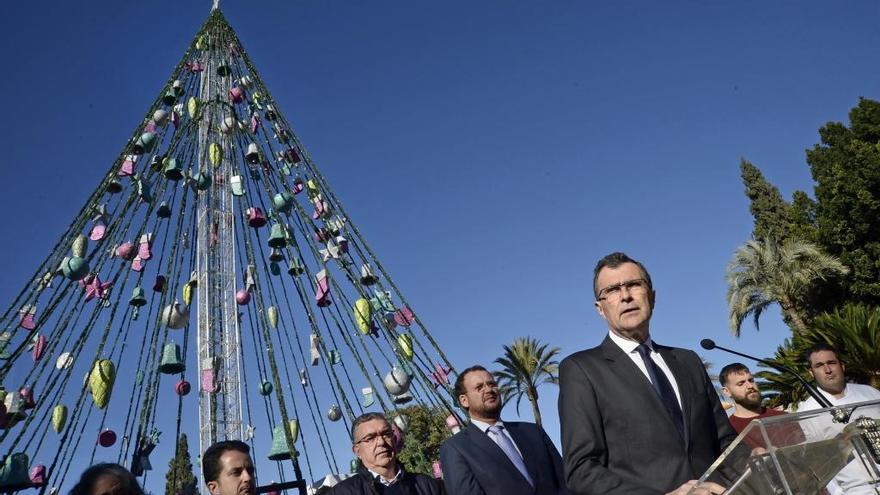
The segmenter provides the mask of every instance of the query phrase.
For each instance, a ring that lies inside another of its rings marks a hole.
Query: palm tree
[[[516,396],[517,413],[519,413],[519,406],[523,396],[527,397],[532,407],[536,424],[541,425],[541,415],[538,404],[538,387],[544,383],[558,384],[558,361],[552,359],[560,353],[560,348],[556,347],[548,349],[548,344],[541,344],[536,338],[516,338],[511,346],[504,345],[504,355],[494,361],[504,367],[499,371],[494,372],[505,400]]]
[[[833,276],[846,274],[850,271],[836,258],[823,252],[819,247],[805,241],[790,239],[781,244],[773,239],[761,240],[750,240],[738,248],[728,266],[726,276],[728,284],[727,295],[730,327],[734,336],[739,336],[743,320],[749,315],[753,315],[756,328],[763,311],[773,303],[779,304],[786,322],[792,329],[795,335],[804,333],[807,328],[805,313],[799,303],[816,282],[824,281]]]
[[[765,394],[766,399],[765,406],[773,408],[779,407],[796,409],[797,404],[806,398],[808,394],[801,381],[790,373],[781,372],[763,365],[758,365],[765,369],[754,374],[756,378],[760,379],[759,387]],[[804,350],[811,344],[803,338],[797,336],[792,339],[787,339],[778,347],[774,357],[766,359],[767,361],[782,365],[794,371],[808,381],[813,380],[803,356]]]

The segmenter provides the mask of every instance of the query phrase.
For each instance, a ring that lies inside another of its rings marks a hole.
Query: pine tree
[[[181,434],[178,440],[176,453],[175,457],[171,459],[166,477],[166,482],[165,495],[197,495],[197,480],[193,472],[193,468],[188,448],[188,442],[185,434]]]
[[[753,240],[763,240],[772,238],[782,242],[791,239],[806,241],[815,244],[823,251],[837,258],[852,271],[849,276],[817,284],[804,298],[806,311],[813,315],[850,303],[880,305],[880,102],[862,98],[849,115],[850,125],[832,121],[819,129],[821,142],[807,152],[807,160],[815,183],[813,199],[804,191],[795,191],[791,202],[787,202],[776,187],[767,181],[759,169],[744,159],[741,163],[741,172],[754,221]]]
[[[791,237],[791,227],[789,219],[791,206],[785,201],[777,188],[767,181],[759,169],[743,158],[740,165],[741,174],[745,187],[745,194],[751,201],[750,210],[754,218],[753,239],[762,239],[772,238],[783,241]]]
[[[819,130],[821,142],[806,153],[815,184],[817,241],[827,252],[840,258],[853,271],[848,283],[849,301],[880,305],[880,102],[862,98],[849,114],[850,127],[838,122],[830,122]]]

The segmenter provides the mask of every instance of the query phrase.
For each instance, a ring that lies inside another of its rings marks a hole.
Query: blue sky
[[[326,2],[261,1],[220,3],[280,107],[373,249],[456,366],[491,362],[514,337],[530,335],[560,347],[563,355],[597,344],[607,331],[592,306],[591,275],[597,258],[619,249],[647,264],[659,294],[651,334],[660,343],[692,348],[703,338],[766,357],[788,334],[775,309],[766,314],[759,332],[748,323],[737,340],[727,330],[724,269],[734,249],[749,237],[752,223],[737,166],[742,156],[754,162],[787,198],[796,189],[812,190],[803,151],[818,142],[817,129],[827,121],[842,120],[860,96],[879,99],[877,2],[576,2]],[[6,6],[0,24],[0,49],[7,67],[0,81],[6,116],[0,123],[4,155],[0,171],[0,204],[5,212],[0,253],[4,272],[0,300],[12,300],[112,164],[209,12],[210,1],[186,2],[18,2]],[[555,389],[545,387],[540,402],[549,435],[558,441]],[[718,352],[704,355],[719,368],[730,360]],[[532,419],[526,404],[521,418]],[[517,417],[511,405],[505,417]]]

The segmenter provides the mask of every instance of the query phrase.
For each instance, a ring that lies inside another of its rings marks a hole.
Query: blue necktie
[[[512,442],[503,432],[504,427],[501,425],[491,425],[488,430],[493,436],[497,444],[532,487],[534,483],[527,470],[522,457],[516,449]]]
[[[651,350],[646,343],[642,343],[636,349],[644,362],[652,385],[680,434],[684,437],[684,429],[682,412],[672,386],[666,375],[657,365],[650,356]]]

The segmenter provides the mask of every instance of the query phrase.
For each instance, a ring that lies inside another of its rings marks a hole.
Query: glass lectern
[[[880,495],[880,400],[774,417],[753,421],[709,468],[699,481],[713,481],[727,488],[726,495],[838,495]]]

